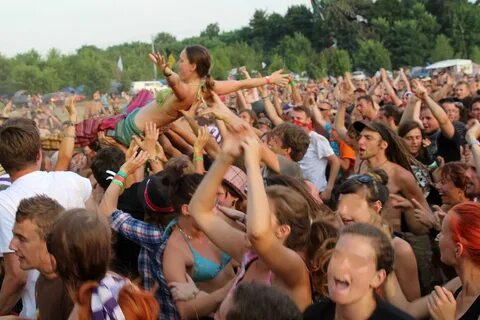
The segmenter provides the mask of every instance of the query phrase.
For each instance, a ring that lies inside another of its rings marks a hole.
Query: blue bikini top
[[[188,245],[189,248],[192,253],[194,261],[192,279],[195,283],[200,282],[204,282],[209,281],[215,278],[231,260],[230,256],[222,251],[221,254],[221,260],[220,265],[205,257],[201,255],[198,251],[193,248],[188,239],[181,231],[180,233]]]

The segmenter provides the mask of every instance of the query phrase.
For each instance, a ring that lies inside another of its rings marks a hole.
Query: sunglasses
[[[347,180],[351,180],[358,183],[366,185],[370,185],[369,184],[373,186],[375,195],[377,195],[379,194],[376,181],[372,176],[365,174],[355,174],[347,178]]]

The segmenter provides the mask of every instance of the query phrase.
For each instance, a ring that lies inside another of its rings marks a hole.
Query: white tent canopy
[[[462,71],[466,73],[471,73],[472,71],[472,62],[471,60],[463,59],[449,59],[451,60],[446,60],[437,62],[426,67],[426,69],[431,70],[449,68],[455,68],[457,72],[458,71]]]

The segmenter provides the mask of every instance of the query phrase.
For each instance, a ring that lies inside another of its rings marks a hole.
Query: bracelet
[[[167,78],[168,78],[173,75],[173,71],[172,73],[166,74],[164,72],[164,76]]]
[[[480,142],[477,140],[475,140],[467,144],[471,145],[469,146],[480,145]]]
[[[115,179],[111,181],[113,182],[112,183],[117,185],[118,186],[122,189],[125,189],[125,187],[123,183],[120,181]]]
[[[295,86],[296,86],[297,83],[296,82],[293,78],[289,83],[290,85]]]
[[[266,80],[266,84],[271,84],[271,80],[270,76],[266,76],[265,78]]]
[[[75,123],[73,121],[69,120],[65,121],[64,120],[63,125],[64,125],[68,127],[69,126],[75,126]]]
[[[203,156],[196,156],[193,158],[193,162],[197,162],[204,161],[204,160]]]
[[[126,183],[126,178],[124,178],[121,176],[119,176],[118,174],[114,176],[114,180],[117,180],[124,184]]]
[[[152,157],[147,160],[150,161],[157,163],[160,162],[160,158],[157,156],[153,157]]]
[[[66,138],[74,138],[77,137],[73,134],[64,134],[63,137]]]
[[[264,100],[270,98],[267,96],[262,96],[263,101]]]
[[[126,179],[128,175],[127,174],[127,173],[122,170],[120,170],[117,172],[117,176],[118,175],[124,178],[125,179]]]

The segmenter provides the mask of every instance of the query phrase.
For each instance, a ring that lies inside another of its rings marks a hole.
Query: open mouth
[[[341,279],[341,278],[334,277],[335,289],[340,290],[345,290],[349,288],[350,286],[350,282],[345,279]]]
[[[343,218],[341,219],[344,225],[346,225],[354,223],[354,220],[350,219]]]

